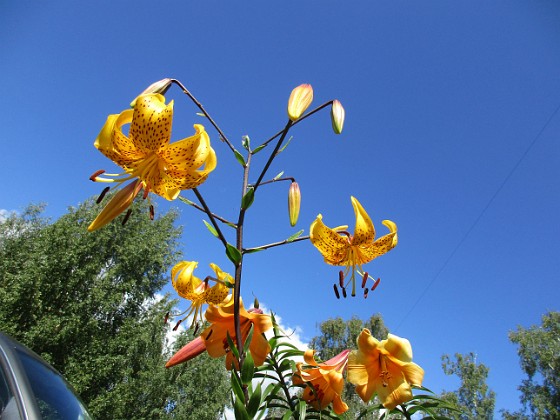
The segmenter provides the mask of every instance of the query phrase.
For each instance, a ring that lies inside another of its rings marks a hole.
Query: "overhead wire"
[[[528,155],[531,150],[535,145],[546,129],[560,110],[560,104],[559,104],[542,127],[538,132],[509,172],[482,209],[476,218],[465,233],[463,235],[431,280],[420,294],[412,306],[408,310],[395,329],[397,330],[403,325],[406,320],[415,309],[431,287],[437,280],[466,240],[485,214],[494,201],[522,162]]]

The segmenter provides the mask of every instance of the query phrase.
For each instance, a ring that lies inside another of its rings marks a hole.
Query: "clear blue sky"
[[[244,8],[229,2],[75,2],[3,1],[0,15],[1,135],[0,173],[3,181],[0,210],[20,210],[31,202],[48,202],[47,214],[54,218],[103,188],[87,179],[97,168],[114,169],[92,144],[108,113],[118,113],[147,85],[164,77],[178,77],[199,98],[234,143],[247,133],[255,144],[286,124],[286,102],[292,88],[304,82],[313,84],[316,104],[338,97],[348,112],[344,135],[332,135],[328,111],[293,130],[293,142],[273,165],[271,176],[282,170],[298,179],[303,193],[302,210],[297,230],[289,227],[286,205],[287,183],[262,188],[248,217],[247,246],[277,241],[310,224],[319,212],[328,226],[355,223],[349,195],[355,195],[369,212],[380,234],[387,232],[380,222],[389,218],[399,225],[399,247],[367,266],[369,272],[383,281],[368,301],[358,298],[337,301],[331,290],[338,269],[327,266],[308,242],[252,255],[246,260],[243,294],[249,300],[252,293],[283,317],[285,324],[301,327],[306,340],[316,334],[316,323],[333,316],[366,318],[379,311],[392,332],[411,339],[415,361],[426,369],[425,386],[436,390],[453,389],[458,383],[441,372],[440,355],[475,351],[479,361],[491,367],[489,384],[497,393],[497,408],[517,408],[521,374],[515,347],[508,342],[508,330],[538,323],[543,312],[559,309],[560,159],[560,53],[560,2],[452,1],[419,2],[335,1],[285,2],[265,6],[262,2],[248,2]],[[214,211],[234,220],[239,197],[241,170],[211,130],[220,165],[201,190]],[[183,207],[181,221],[185,226],[185,258],[199,261],[201,277],[210,262],[230,268],[217,242],[203,229],[199,212]],[[176,100],[174,140],[190,135],[193,123],[204,123],[193,106],[174,90],[170,96]],[[158,199],[160,212],[167,205]]]

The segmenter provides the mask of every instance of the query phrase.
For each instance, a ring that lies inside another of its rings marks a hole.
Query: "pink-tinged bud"
[[[302,84],[294,89],[291,93],[288,104],[288,115],[290,120],[295,121],[301,117],[301,116],[306,110],[310,105],[313,99],[313,90],[310,84]]]
[[[289,213],[290,223],[292,227],[295,226],[298,220],[301,202],[301,193],[297,182],[292,182],[292,183],[289,189],[288,203],[289,209]]]
[[[172,83],[172,79],[166,78],[156,82],[152,84],[142,92],[139,96],[146,94],[151,94],[155,93],[163,95],[167,92]],[[137,96],[131,103],[130,105],[133,109],[138,98]]]
[[[192,359],[202,353],[206,350],[206,346],[204,341],[201,337],[197,337],[182,348],[170,358],[164,367],[168,368]]]
[[[343,128],[345,117],[345,111],[341,104],[338,100],[334,100],[332,104],[331,111],[331,119],[333,131],[337,134],[341,134]]]

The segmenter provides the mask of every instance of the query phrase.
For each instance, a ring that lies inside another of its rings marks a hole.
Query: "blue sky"
[[[366,267],[371,274],[382,279],[380,286],[368,299],[336,300],[331,290],[338,269],[324,265],[318,252],[305,242],[252,255],[246,260],[243,294],[249,299],[252,293],[281,315],[287,325],[300,327],[305,340],[315,335],[318,322],[333,316],[368,318],[372,313],[381,313],[392,332],[411,339],[415,359],[426,371],[425,386],[437,391],[454,388],[458,383],[441,372],[440,355],[475,351],[479,361],[490,367],[489,385],[497,392],[497,408],[519,408],[517,389],[523,377],[514,346],[507,339],[508,330],[538,323],[543,312],[558,309],[560,174],[560,5],[554,1],[515,2],[505,1],[353,2],[349,5],[333,1],[285,2],[272,5],[249,1],[244,7],[228,2],[48,2],[6,1],[0,16],[0,69],[2,90],[0,174],[4,180],[0,209],[19,211],[31,202],[48,202],[47,215],[54,218],[103,188],[87,180],[96,169],[114,169],[92,144],[108,114],[121,112],[138,92],[163,76],[180,79],[204,105],[235,144],[247,133],[255,145],[286,124],[285,106],[291,89],[302,83],[313,84],[316,105],[337,97],[346,108],[347,120],[342,136],[333,135],[327,111],[293,129],[293,141],[274,163],[270,177],[282,170],[299,181],[303,194],[300,221],[294,230],[289,226],[286,206],[287,183],[262,187],[248,216],[246,243],[249,247],[284,239],[298,229],[306,229],[319,212],[329,226],[355,223],[349,195],[355,195],[368,211],[380,235],[386,232],[380,221],[389,218],[399,225],[399,247]],[[234,219],[241,183],[241,168],[209,128],[220,166],[200,189],[215,213]],[[173,202],[182,208],[185,259],[198,261],[201,277],[211,261],[227,270],[228,262],[217,241],[204,230],[200,213]],[[192,105],[174,89],[168,96],[176,100],[173,141],[192,134],[192,123],[204,123]],[[255,170],[264,164],[265,151],[256,157]],[[169,205],[158,199],[160,212]]]

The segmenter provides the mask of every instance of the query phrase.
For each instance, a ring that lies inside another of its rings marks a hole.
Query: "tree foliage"
[[[489,371],[488,367],[481,363],[477,363],[475,354],[471,352],[465,355],[456,353],[453,361],[449,355],[442,355],[442,367],[446,375],[457,375],[461,382],[459,389],[452,392],[442,392],[441,399],[450,403],[458,408],[461,412],[456,412],[449,410],[444,414],[450,418],[464,420],[476,418],[477,419],[488,419],[490,420],[494,418],[495,394],[486,383]]]
[[[517,331],[510,332],[509,337],[511,342],[518,345],[518,352],[521,366],[527,377],[518,388],[521,392],[521,401],[523,405],[523,412],[512,413],[505,411],[501,414],[506,418],[531,418],[554,419],[560,418],[560,312],[551,311],[543,315],[541,326],[534,325],[528,328],[518,327]]]
[[[388,331],[380,314],[375,314],[366,321],[353,317],[346,321],[339,317],[321,322],[319,326],[320,334],[312,339],[310,343],[310,347],[316,350],[317,357],[323,360],[327,360],[335,356],[345,349],[356,349],[356,340],[363,328],[368,328],[374,337],[380,340],[387,338]],[[366,406],[359,397],[354,390],[354,386],[346,381],[342,399],[349,405],[349,410],[341,417],[348,418],[355,418]]]
[[[168,417],[206,419],[216,418],[223,410],[227,400],[227,375],[222,361],[202,357],[180,368],[165,370],[164,365],[172,349],[167,348],[165,339],[168,329],[162,321],[173,305],[169,298],[156,295],[168,281],[169,268],[178,258],[178,238],[181,230],[174,226],[176,212],[169,212],[151,222],[147,216],[147,203],[139,201],[124,227],[115,222],[93,233],[87,233],[87,227],[100,208],[90,200],[65,214],[53,223],[42,217],[42,206],[30,206],[20,215],[12,215],[0,224],[0,329],[28,346],[48,361],[64,375],[82,397],[96,418],[126,419],[140,419]],[[185,333],[178,344],[188,340]]]

